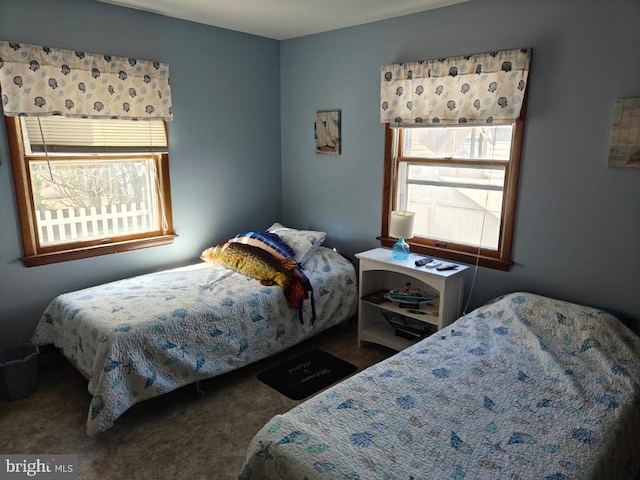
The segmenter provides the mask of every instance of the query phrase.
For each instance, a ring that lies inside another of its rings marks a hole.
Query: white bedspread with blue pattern
[[[503,297],[468,314],[436,334],[312,398],[283,415],[276,416],[253,438],[239,479],[351,479],[421,479],[548,479],[632,479],[640,464],[640,339],[613,316],[595,309],[524,293],[516,293]]]
[[[351,263],[331,249],[320,246],[304,267],[313,289],[317,319],[312,326],[310,300],[305,300],[302,325],[296,311],[290,309],[281,288],[277,286],[262,286],[257,280],[205,262],[186,267],[139,276],[57,296],[46,309],[33,336],[33,342],[40,345],[54,343],[89,379],[88,391],[93,395],[87,422],[87,434],[92,436],[111,427],[114,421],[135,403],[157,396],[188,384],[227,372],[272,355],[306,339],[354,315],[357,307],[357,289],[355,269]]]

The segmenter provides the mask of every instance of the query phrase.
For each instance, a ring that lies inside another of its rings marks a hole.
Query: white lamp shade
[[[391,212],[389,233],[390,237],[403,239],[412,238],[414,234],[414,222],[415,216],[414,212],[408,211],[393,211]]]

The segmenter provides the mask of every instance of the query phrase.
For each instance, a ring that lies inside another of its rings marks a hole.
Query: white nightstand
[[[400,351],[419,339],[409,339],[396,335],[396,329],[386,321],[383,312],[390,312],[433,325],[435,329],[439,330],[455,321],[461,314],[464,289],[465,271],[469,267],[457,264],[457,269],[440,271],[434,268],[416,267],[414,261],[424,257],[420,255],[410,254],[408,260],[393,260],[391,249],[377,248],[354,255],[359,259],[359,294],[360,298],[358,313],[358,347],[365,341],[380,344]],[[421,313],[413,313],[407,308],[400,308],[398,303],[389,301],[380,303],[365,299],[378,292],[405,287],[407,283],[427,294],[438,298],[429,304],[422,304],[419,309]]]

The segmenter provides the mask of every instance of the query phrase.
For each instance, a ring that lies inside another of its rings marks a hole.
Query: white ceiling
[[[141,10],[275,39],[282,40],[368,23],[464,2],[471,0],[97,0],[103,2]]]

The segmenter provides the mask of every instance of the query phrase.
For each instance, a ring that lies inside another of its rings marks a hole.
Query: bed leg
[[[201,383],[202,382],[198,381],[195,383],[196,393],[196,399],[200,399],[204,397],[205,395],[204,389],[203,391],[201,388]]]

